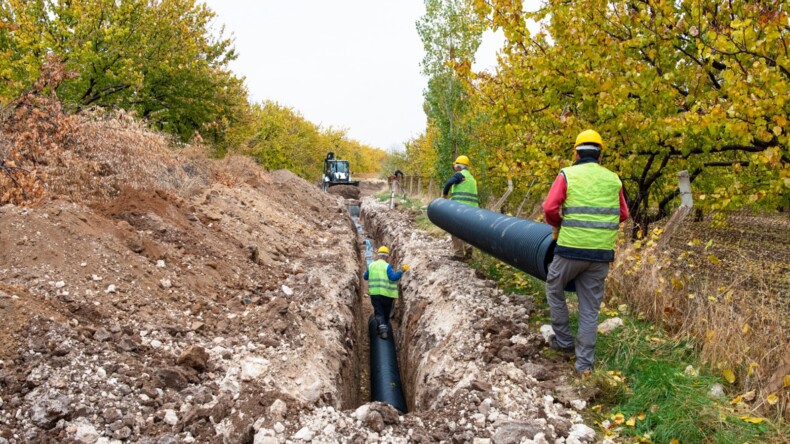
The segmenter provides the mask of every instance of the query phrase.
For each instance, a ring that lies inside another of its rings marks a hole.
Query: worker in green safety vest
[[[387,339],[388,333],[389,320],[394,300],[399,297],[397,282],[402,276],[409,269],[409,265],[402,265],[399,271],[393,271],[392,267],[387,261],[390,252],[387,246],[382,246],[378,249],[377,260],[369,264],[363,276],[364,279],[368,281],[368,291],[374,311],[374,315],[377,323],[377,333],[381,339]]]
[[[576,355],[575,367],[580,376],[585,377],[593,370],[599,311],[604,292],[604,286],[610,264],[614,259],[614,247],[620,223],[626,220],[629,215],[621,181],[617,175],[599,164],[604,144],[600,134],[593,130],[585,130],[577,136],[574,148],[576,161],[572,166],[562,169],[556,178],[543,205],[545,220],[552,228],[556,246],[546,281],[546,291],[554,334],[549,346],[562,353]],[[579,303],[578,331],[575,344],[569,325],[569,316],[564,290],[569,281],[574,281]]]
[[[470,162],[468,156],[462,155],[456,158],[454,162],[454,168],[455,172],[446,183],[443,190],[443,197],[448,198],[459,203],[475,207],[479,207],[477,182],[468,170]],[[469,260],[472,255],[472,247],[456,236],[451,236],[453,247],[453,259],[462,261]]]

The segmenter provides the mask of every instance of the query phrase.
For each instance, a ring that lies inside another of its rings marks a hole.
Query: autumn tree
[[[309,180],[317,180],[322,175],[323,161],[329,151],[335,152],[336,158],[349,160],[351,171],[358,173],[367,173],[379,171],[387,156],[384,151],[367,146],[349,138],[344,130],[331,128],[325,129],[309,121],[296,111],[290,108],[271,101],[267,101],[252,106],[252,121],[249,127],[242,127],[243,136],[233,136],[234,140],[239,140],[236,151],[256,158],[260,164],[269,169],[285,168]]]
[[[231,73],[227,66],[236,56],[230,39],[221,36],[214,38],[209,26],[215,15],[205,4],[190,0],[128,0],[119,2],[112,0],[5,0],[0,3],[0,13],[3,19],[0,29],[0,51],[11,56],[0,63],[0,75],[9,81],[0,92],[0,102],[7,103],[33,82],[48,52],[60,56],[67,70],[80,75],[62,83],[57,92],[68,108],[79,110],[89,106],[116,107],[134,110],[156,128],[175,134],[185,142],[198,132],[212,142],[224,143],[224,131],[238,120],[247,106],[246,93],[242,80]]]
[[[502,29],[507,39],[496,75],[477,74],[467,69],[457,69],[475,101],[475,115],[486,115],[485,135],[502,140],[502,162],[526,161],[546,186],[558,168],[572,160],[572,140],[578,132],[589,127],[598,130],[605,139],[604,164],[621,174],[638,231],[666,216],[677,195],[676,172],[688,169],[702,205],[718,210],[753,203],[772,208],[785,202],[790,181],[790,158],[787,141],[788,90],[790,82],[787,42],[790,34],[784,2],[710,1],[657,2],[582,0],[573,2],[549,1],[536,13],[525,13],[518,2],[474,0],[475,10],[492,29]],[[544,24],[541,32],[533,36],[525,26],[530,17]]]
[[[463,0],[425,0],[426,14],[417,22],[417,29],[425,49],[425,55],[421,65],[423,73],[429,77],[428,86],[424,93],[425,101],[424,109],[428,118],[428,126],[437,128],[434,141],[437,153],[436,160],[436,172],[442,177],[451,175],[452,169],[451,162],[456,156],[467,152],[471,133],[470,120],[464,117],[468,109],[468,94],[454,68],[455,64],[471,65],[476,51],[480,44],[482,32],[482,27],[470,4]]]

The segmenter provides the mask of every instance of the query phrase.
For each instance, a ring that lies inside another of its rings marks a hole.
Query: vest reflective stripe
[[[619,219],[620,210],[618,205],[618,208],[607,208],[585,207],[572,207],[562,208],[562,212],[563,216],[567,214],[611,214],[618,215]]]
[[[368,293],[371,295],[378,295],[393,298],[398,298],[398,289],[396,281],[392,281],[388,278],[387,269],[389,265],[386,261],[380,259],[371,263],[368,267]]]
[[[475,207],[479,207],[478,201],[477,182],[468,170],[461,170],[461,174],[464,176],[465,180],[459,184],[454,184],[451,188],[451,199],[460,203]]]
[[[616,230],[619,228],[619,223],[604,222],[586,221],[568,220],[563,222],[562,227],[594,228]]]
[[[612,250],[616,240],[619,223],[620,208],[619,193],[622,185],[616,174],[596,163],[591,162],[566,168],[562,170],[567,182],[567,194],[562,210],[563,220],[557,244],[561,246],[574,248],[600,250]]]

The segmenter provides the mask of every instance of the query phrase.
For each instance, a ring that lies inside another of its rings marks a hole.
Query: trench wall
[[[380,244],[389,246],[393,253],[390,261],[394,267],[407,262],[412,269],[403,276],[401,284],[402,293],[395,309],[394,323],[401,375],[409,408],[416,412],[439,408],[451,404],[456,394],[466,389],[491,389],[498,393],[502,408],[523,414],[536,414],[540,408],[535,401],[542,397],[533,389],[537,382],[529,373],[527,362],[542,347],[534,332],[530,334],[527,322],[532,303],[528,298],[503,295],[493,282],[477,278],[473,270],[464,264],[450,260],[451,244],[449,237],[437,239],[413,228],[407,214],[387,209],[386,205],[371,198],[362,200],[361,215],[368,233]]]

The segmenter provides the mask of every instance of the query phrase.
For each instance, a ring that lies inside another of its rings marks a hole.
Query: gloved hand
[[[402,271],[406,272],[407,271],[410,269],[409,265],[405,264],[404,263],[401,267]]]
[[[552,227],[552,237],[555,242],[558,238],[560,230],[560,227]]]

